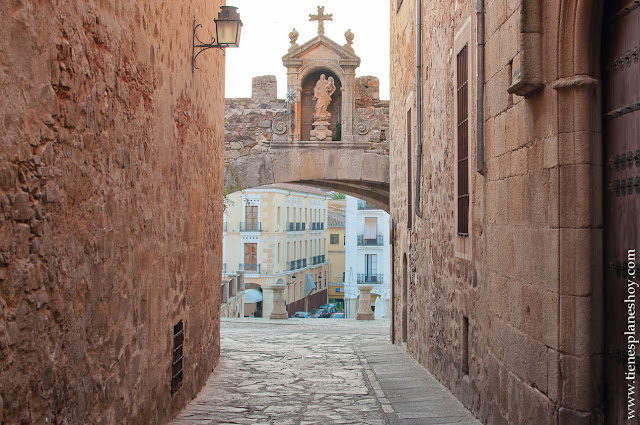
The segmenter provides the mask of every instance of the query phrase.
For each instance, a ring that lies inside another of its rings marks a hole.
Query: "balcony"
[[[294,222],[288,222],[287,225],[287,230],[290,231],[305,231],[306,223]]]
[[[241,222],[240,225],[240,232],[262,232],[261,223],[262,222]]]
[[[360,246],[383,246],[384,242],[383,234],[379,234],[376,238],[370,239],[372,238],[365,238],[364,235],[358,235],[357,241],[357,245]]]
[[[239,264],[239,270],[248,273],[256,274],[260,274],[260,264],[252,263],[243,263]]]
[[[357,283],[360,284],[380,284],[384,283],[384,279],[383,274],[358,273],[357,276]]]
[[[311,257],[310,261],[311,265],[316,265],[321,264],[325,262],[325,255],[320,255],[312,257]]]
[[[357,207],[358,210],[376,210],[381,208],[362,200],[358,200]]]

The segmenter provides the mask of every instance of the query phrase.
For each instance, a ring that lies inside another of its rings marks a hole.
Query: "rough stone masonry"
[[[204,23],[203,31],[213,31],[211,23],[222,2],[106,1],[77,1],[49,2],[14,0],[0,5],[0,336],[0,424],[150,424],[164,422],[198,392],[219,358],[219,290],[221,234],[222,205],[223,93],[224,58],[220,50],[201,54],[195,74],[191,69],[191,36],[193,15]],[[184,327],[182,384],[172,397],[170,392],[174,325],[181,321]]]

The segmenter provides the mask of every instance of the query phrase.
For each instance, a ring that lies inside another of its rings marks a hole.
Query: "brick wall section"
[[[221,3],[217,1],[197,6],[191,1],[172,4],[153,0],[145,2],[4,2],[0,9],[0,43],[3,89],[0,95],[0,300],[0,422],[39,424],[155,424],[164,422],[199,391],[219,358],[221,226],[211,225],[222,221],[223,79],[210,77],[224,74],[224,57],[220,51],[209,51],[198,58],[199,71],[191,72],[191,25],[194,14],[204,23],[212,21]],[[175,396],[170,395],[173,326],[181,319],[185,325],[184,383]]]
[[[415,88],[415,0],[404,0],[398,11],[391,0],[391,202],[392,218],[397,224],[394,266],[395,343],[402,342],[402,255],[409,257],[410,290],[408,350],[485,422],[496,424],[598,423],[601,382],[599,296],[590,294],[592,278],[597,282],[600,264],[598,207],[587,193],[599,190],[599,165],[573,166],[596,145],[597,136],[586,133],[579,153],[578,136],[561,127],[570,125],[556,119],[561,107],[567,123],[588,127],[591,112],[577,107],[593,100],[556,91],[550,86],[558,78],[559,0],[541,1],[545,56],[542,60],[545,87],[527,98],[508,95],[511,61],[518,62],[521,14],[519,1],[486,1],[485,149],[486,175],[475,172],[476,15],[474,1],[423,3],[423,54],[423,125],[424,155],[422,187],[424,219],[416,218],[412,231],[407,229],[407,181],[406,104]],[[470,143],[472,207],[472,260],[455,257],[456,215],[454,74],[456,61],[453,39],[471,16],[469,51],[470,66]],[[461,370],[463,316],[469,317],[470,374],[466,377]],[[415,177],[415,118],[414,114],[413,168]],[[574,272],[580,267],[585,283]],[[569,43],[566,50],[578,51]],[[564,153],[564,164],[557,158]]]

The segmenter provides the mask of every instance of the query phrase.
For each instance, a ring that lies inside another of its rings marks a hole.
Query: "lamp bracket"
[[[211,37],[211,42],[207,43],[201,41],[197,35],[197,29],[203,25],[201,24],[196,24],[196,20],[194,15],[193,26],[192,49],[192,73],[198,68],[195,64],[196,58],[204,51],[213,48],[217,48],[222,50],[223,56],[225,53],[224,48],[216,42],[215,37]],[[197,53],[195,49],[199,49]]]

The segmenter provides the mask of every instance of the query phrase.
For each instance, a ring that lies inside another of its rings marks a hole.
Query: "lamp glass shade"
[[[216,20],[216,25],[217,41],[218,45],[225,47],[238,47],[239,26],[237,21],[225,20]]]

